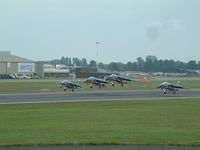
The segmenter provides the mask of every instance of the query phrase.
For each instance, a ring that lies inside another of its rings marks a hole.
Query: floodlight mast
[[[98,64],[99,62],[98,61],[98,56],[99,58],[98,54],[99,56],[98,52],[99,54],[98,50],[99,52],[99,46],[100,42],[98,41],[96,42],[97,54],[96,52],[97,58],[96,62],[97,70],[98,73]]]

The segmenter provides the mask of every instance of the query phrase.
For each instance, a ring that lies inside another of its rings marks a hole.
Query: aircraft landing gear
[[[120,85],[123,87],[123,84]]]
[[[91,88],[94,86],[90,85],[90,89]]]
[[[64,91],[66,91],[66,88],[64,88]]]
[[[114,87],[114,83],[112,83],[113,88]]]

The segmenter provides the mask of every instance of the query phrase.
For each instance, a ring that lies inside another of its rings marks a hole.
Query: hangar
[[[37,62],[24,58],[18,56],[12,55],[10,51],[0,51],[0,72],[1,76],[3,74],[7,75],[8,74],[14,74],[18,73],[31,74],[33,76],[43,77],[44,75],[44,68],[42,63]]]

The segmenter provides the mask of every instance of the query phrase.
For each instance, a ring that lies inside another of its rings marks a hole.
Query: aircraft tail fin
[[[108,77],[106,76],[104,76],[104,80],[107,81],[108,79]]]
[[[126,75],[126,78],[128,78],[129,74],[128,72]]]
[[[80,85],[80,80],[77,80],[76,83],[78,85]]]
[[[179,86],[180,82],[181,81],[177,81],[177,86]]]

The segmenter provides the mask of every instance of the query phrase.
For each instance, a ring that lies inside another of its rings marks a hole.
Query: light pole
[[[98,56],[99,46],[100,42],[97,41],[96,43],[97,53],[96,52],[97,58],[96,62],[97,68],[97,73],[98,71],[98,62],[99,64],[98,60]]]

